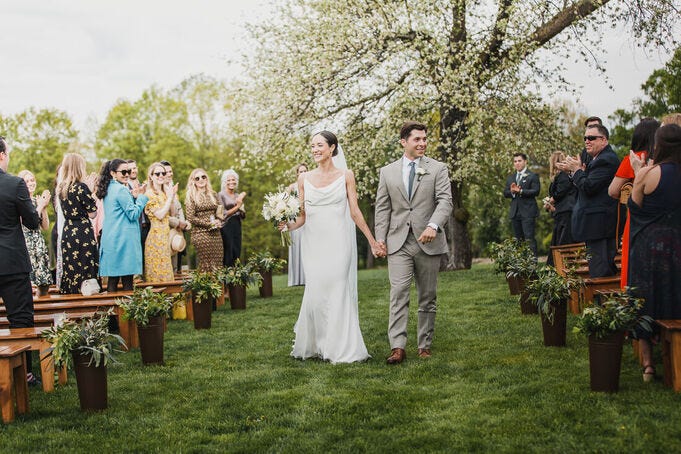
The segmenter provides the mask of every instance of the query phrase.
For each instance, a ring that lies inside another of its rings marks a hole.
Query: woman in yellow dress
[[[171,281],[175,278],[172,265],[169,238],[169,218],[172,214],[173,201],[178,189],[178,185],[166,184],[166,171],[164,166],[157,162],[150,166],[148,172],[148,180],[149,184],[146,194],[149,200],[144,210],[150,222],[150,229],[145,244],[144,256],[145,266],[145,277],[147,281]]]

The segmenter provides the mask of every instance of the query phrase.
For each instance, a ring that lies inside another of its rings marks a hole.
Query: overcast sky
[[[0,0],[0,63],[0,113],[5,115],[19,112],[30,106],[59,108],[71,114],[78,128],[84,127],[87,117],[94,116],[100,123],[118,98],[135,99],[153,83],[169,89],[190,75],[202,72],[216,77],[229,79],[238,76],[238,65],[228,63],[228,59],[238,59],[243,52],[244,36],[243,24],[271,13],[270,2],[265,0],[58,0]],[[610,91],[600,76],[585,64],[572,65],[567,78],[581,87],[579,102],[586,113],[606,116],[619,107],[628,107],[632,98],[640,95],[640,85],[654,69],[662,66],[668,59],[668,55],[634,53],[626,37],[608,32],[602,41],[606,49],[609,73],[615,91]]]

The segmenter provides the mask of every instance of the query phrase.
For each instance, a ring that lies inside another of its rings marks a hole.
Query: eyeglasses
[[[123,176],[130,175],[131,173],[131,171],[127,169],[123,170],[115,170],[116,173],[119,173],[123,175]]]
[[[164,172],[155,172],[152,174],[158,177],[159,176],[166,176],[167,172],[163,171]]]
[[[193,179],[198,182],[199,181],[203,179],[204,180],[208,179],[207,178],[207,175],[200,175],[202,176],[197,176]]]
[[[591,136],[584,136],[584,141],[595,141],[597,139],[605,137],[603,136],[593,136],[589,135]]]

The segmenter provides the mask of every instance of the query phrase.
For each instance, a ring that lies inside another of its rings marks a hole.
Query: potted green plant
[[[647,316],[639,316],[639,312],[643,304],[643,300],[631,297],[625,293],[619,292],[610,296],[599,303],[595,302],[585,307],[573,330],[588,336],[589,348],[590,383],[592,391],[617,392],[619,388],[619,379],[621,364],[622,348],[625,331],[630,330],[637,326],[651,332],[653,320]]]
[[[558,274],[552,266],[546,266],[537,270],[535,277],[527,285],[527,291],[529,292],[531,301],[535,304],[541,317],[544,342],[544,346],[566,346],[566,332],[567,306],[573,284],[571,280]]]
[[[495,272],[504,274],[508,283],[511,295],[521,295],[524,289],[526,281],[532,276],[536,269],[537,265],[536,260],[527,242],[523,242],[512,238],[507,239],[500,243],[491,243],[489,247],[489,254],[495,264]]]
[[[246,288],[255,285],[259,286],[262,281],[262,277],[259,272],[253,269],[252,263],[242,264],[240,260],[237,258],[234,265],[225,269],[222,277],[228,286],[231,309],[246,309]]]
[[[260,296],[264,298],[273,296],[272,276],[273,272],[281,270],[286,263],[286,261],[275,257],[268,251],[264,251],[264,252],[252,254],[248,262],[252,268],[258,271],[262,277],[262,281],[259,290]]]
[[[140,344],[141,357],[143,364],[163,364],[163,346],[165,319],[170,313],[173,304],[171,298],[162,292],[155,291],[152,286],[144,288],[136,287],[132,294],[117,300],[117,305],[123,309],[123,320],[131,320],[136,321]]]
[[[195,329],[208,329],[211,327],[212,315],[212,309],[217,298],[222,294],[223,290],[219,276],[213,272],[203,272],[196,270],[191,272],[187,278],[183,281],[183,291],[191,293],[193,315]]]
[[[81,410],[85,411],[106,409],[108,405],[106,365],[113,360],[113,354],[117,346],[125,346],[123,339],[119,336],[108,331],[109,317],[114,314],[111,308],[108,312],[97,313],[92,317],[85,317],[78,323],[65,318],[58,324],[49,328],[42,333],[42,337],[52,344],[51,350],[56,369],[64,365],[74,368],[76,378]]]

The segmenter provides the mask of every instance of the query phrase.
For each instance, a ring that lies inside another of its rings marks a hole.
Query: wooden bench
[[[681,392],[681,320],[656,320],[656,323],[660,326],[661,334],[662,351],[664,371],[664,382],[666,386],[672,387],[675,392]]]
[[[96,313],[93,311],[85,311],[81,312],[74,312],[58,314],[34,314],[34,326],[43,326],[45,327],[54,325],[55,318],[57,318],[61,315],[64,315],[68,318],[75,321],[79,321],[83,318],[91,317]],[[9,320],[4,316],[0,318],[0,329],[9,329]]]
[[[24,414],[29,411],[27,376],[27,370],[25,358],[25,352],[31,349],[29,345],[17,345],[0,347],[0,404],[3,423],[10,423],[14,421],[15,417],[15,404],[17,413]]]
[[[31,328],[22,328],[0,329],[0,347],[18,347],[29,346],[30,350],[39,352],[40,358],[40,365],[43,390],[51,393],[54,389],[54,364],[51,353],[51,344],[40,336],[47,327],[33,327]],[[66,371],[63,367],[59,372],[59,384],[65,384],[67,379]]]

